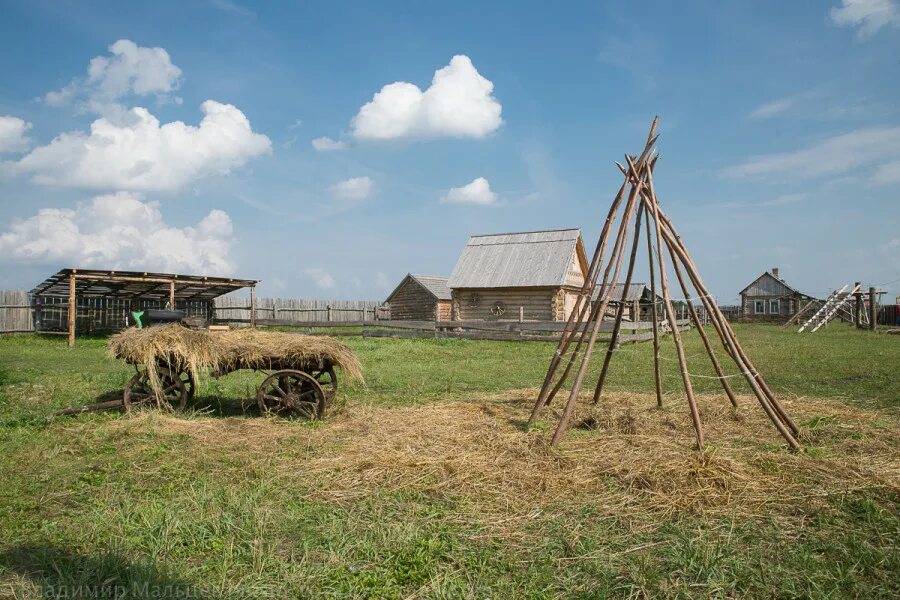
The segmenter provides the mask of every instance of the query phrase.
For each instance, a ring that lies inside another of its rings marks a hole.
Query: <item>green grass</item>
[[[104,356],[104,339],[81,339],[72,351],[61,338],[0,337],[0,566],[0,597],[36,598],[88,590],[99,598],[138,597],[278,598],[297,597],[459,598],[636,597],[890,598],[900,594],[900,495],[895,487],[848,490],[812,500],[800,499],[769,514],[614,513],[581,496],[564,506],[550,506],[510,535],[501,535],[467,500],[467,489],[449,493],[428,480],[403,489],[378,488],[346,501],[328,500],[317,493],[319,482],[304,478],[303,459],[320,450],[291,442],[309,428],[328,428],[330,424],[287,423],[286,441],[261,446],[244,439],[233,429],[258,416],[241,410],[262,376],[244,372],[202,381],[191,422],[212,428],[233,442],[226,449],[169,429],[153,416],[131,418],[114,411],[46,421],[49,409],[86,403],[117,393],[131,374],[130,368]],[[382,408],[444,401],[540,385],[553,345],[528,343],[345,338],[361,357],[368,384],[340,392],[348,411],[363,404]],[[871,418],[896,423],[900,386],[896,385],[900,339],[834,325],[813,335],[799,335],[770,326],[737,326],[737,334],[776,393],[828,398],[873,412]],[[625,346],[613,362],[608,385],[614,390],[652,392],[651,345]],[[712,375],[695,332],[686,337],[692,373]],[[843,432],[831,416],[821,416],[805,424],[812,431]],[[665,362],[665,387],[672,391],[679,383],[676,362]],[[696,379],[700,391],[717,392],[714,380]],[[671,340],[664,350],[673,359]]]

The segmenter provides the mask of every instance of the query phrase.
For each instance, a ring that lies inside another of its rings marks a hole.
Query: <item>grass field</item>
[[[185,598],[383,597],[388,598],[657,597],[892,598],[900,595],[900,396],[900,339],[835,325],[809,336],[757,325],[735,327],[740,340],[803,429],[804,453],[790,454],[738,377],[730,380],[744,397],[740,409],[732,410],[713,379],[696,378],[709,449],[702,455],[691,450],[693,440],[670,340],[664,343],[666,408],[655,409],[649,344],[622,347],[609,374],[610,393],[599,407],[579,406],[576,427],[557,450],[546,447],[553,411],[532,431],[522,427],[554,346],[530,343],[345,338],[362,359],[367,384],[341,390],[341,401],[325,422],[309,423],[259,418],[248,401],[262,375],[242,372],[202,382],[192,410],[182,415],[108,412],[48,420],[49,410],[103,399],[119,391],[132,371],[104,355],[104,339],[81,339],[73,351],[60,339],[18,335],[0,340],[0,597]],[[686,339],[694,375],[712,375],[695,332]]]

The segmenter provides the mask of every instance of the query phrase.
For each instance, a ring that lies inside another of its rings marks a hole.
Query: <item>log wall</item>
[[[437,301],[434,295],[413,279],[407,278],[391,296],[389,300],[392,320],[431,320],[435,318]]]
[[[518,321],[520,314],[519,308],[523,307],[523,319],[530,321],[549,321],[556,320],[557,301],[555,288],[481,288],[477,289],[452,289],[453,318],[457,320]],[[498,300],[505,305],[505,313],[499,317],[491,313],[491,309]],[[475,295],[478,299],[473,302]]]

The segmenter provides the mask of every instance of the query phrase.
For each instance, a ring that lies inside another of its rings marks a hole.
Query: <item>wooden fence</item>
[[[390,309],[378,301],[336,300],[312,300],[292,298],[257,298],[256,320],[278,321],[283,325],[291,325],[304,322],[343,322],[375,320],[390,320]],[[222,323],[250,323],[250,299],[243,297],[221,296],[215,300],[216,321]]]
[[[420,321],[370,320],[325,322],[321,321],[296,321],[259,319],[256,326],[290,326],[306,329],[308,333],[323,332],[331,336],[348,336],[447,339],[464,339],[510,341],[558,341],[566,323],[555,321],[524,322],[476,321]],[[652,322],[622,322],[619,343],[633,343],[652,339]],[[609,341],[614,321],[605,321],[601,324],[599,341]],[[677,321],[680,330],[688,329],[691,325],[689,319],[681,319]],[[667,322],[661,322],[662,335],[669,333],[670,329]]]
[[[34,331],[31,307],[30,306],[30,297],[27,292],[19,290],[0,290],[0,333],[29,332]]]

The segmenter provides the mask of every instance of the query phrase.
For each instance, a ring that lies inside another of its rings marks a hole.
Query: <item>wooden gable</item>
[[[798,292],[768,272],[761,275],[743,290],[740,295],[751,297],[781,297],[791,295]]]

